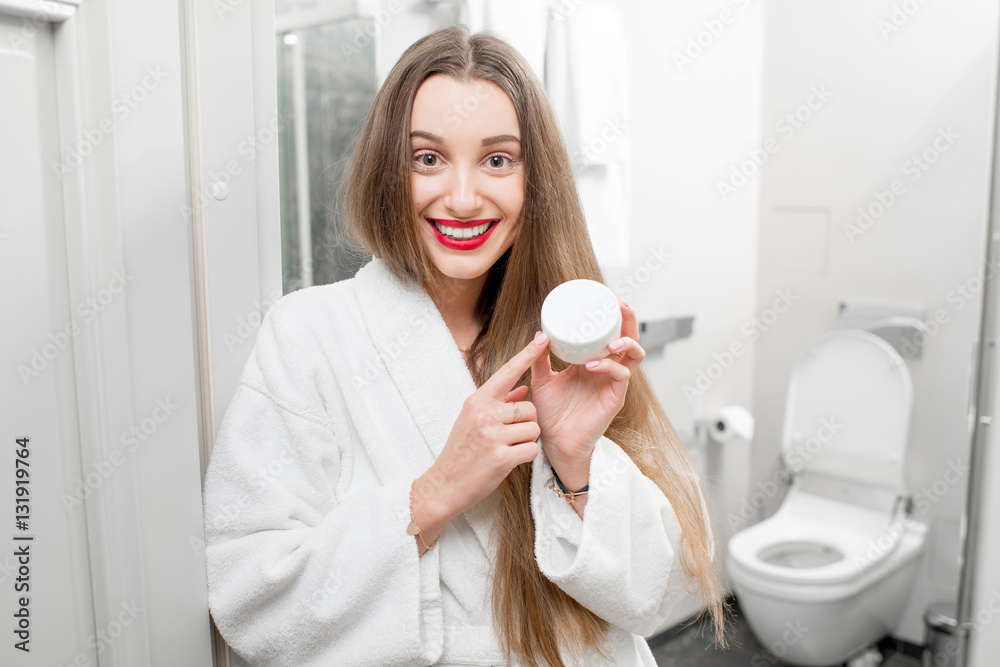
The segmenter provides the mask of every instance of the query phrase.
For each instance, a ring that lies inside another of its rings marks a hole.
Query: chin
[[[438,271],[448,278],[459,280],[468,280],[477,279],[490,270],[492,263],[480,262],[466,262],[456,262],[440,263],[436,264]]]

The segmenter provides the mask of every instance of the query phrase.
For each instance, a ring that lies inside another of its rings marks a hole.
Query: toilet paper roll
[[[720,409],[717,414],[705,420],[709,439],[714,442],[722,444],[732,441],[738,438],[749,442],[753,439],[754,425],[754,419],[750,412],[741,406],[737,405],[732,405]]]

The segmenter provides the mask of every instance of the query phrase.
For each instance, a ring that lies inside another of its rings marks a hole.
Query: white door
[[[254,89],[251,64],[273,80],[273,3],[229,3],[233,11],[218,12],[216,2],[113,3],[108,0],[0,0],[0,321],[0,432],[7,450],[0,478],[5,503],[0,561],[0,606],[7,620],[0,665],[120,666],[173,665],[208,667],[216,663],[205,576],[201,492],[203,468],[217,426],[248,354],[258,315],[280,287],[276,241],[258,245],[258,234],[277,233],[277,146],[252,139],[248,158],[244,143],[274,119],[274,85]],[[231,177],[226,194],[210,186],[237,159],[242,172]],[[263,27],[251,20],[250,4],[269,22]],[[262,29],[268,48],[252,51]]]
[[[58,154],[58,119],[55,112],[56,87],[51,30],[48,23],[26,30],[23,18],[0,14],[0,147],[0,199],[4,210],[0,218],[0,295],[2,375],[0,379],[0,437],[6,450],[0,475],[0,495],[10,500],[3,514],[4,543],[0,551],[0,582],[5,616],[13,614],[13,630],[0,647],[0,664],[70,664],[78,655],[95,661],[93,600],[88,559],[86,514],[72,487],[78,483],[81,496],[103,486],[106,480],[98,473],[89,487],[82,472],[73,342],[89,328],[86,322],[72,318],[66,258],[66,238],[61,189],[44,157]],[[95,313],[84,304],[88,318]],[[58,643],[45,639],[60,636]]]

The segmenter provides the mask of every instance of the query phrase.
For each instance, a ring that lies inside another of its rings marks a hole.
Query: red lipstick
[[[481,219],[462,222],[457,220],[426,218],[439,242],[447,248],[458,250],[473,250],[483,245],[497,226],[498,219]],[[468,239],[453,239],[441,233],[437,228],[435,222],[445,227],[451,227],[463,229],[478,226],[487,223],[492,223],[486,232],[477,237]]]

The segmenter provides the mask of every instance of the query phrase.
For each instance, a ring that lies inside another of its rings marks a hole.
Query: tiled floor
[[[788,667],[787,663],[782,662],[755,639],[742,616],[737,603],[733,600],[731,628],[727,634],[730,646],[724,651],[710,646],[711,642],[703,621],[669,631],[648,640],[658,667]],[[888,640],[881,643],[879,647],[883,654],[883,661],[880,667],[920,667],[920,659],[893,650],[895,642]]]

